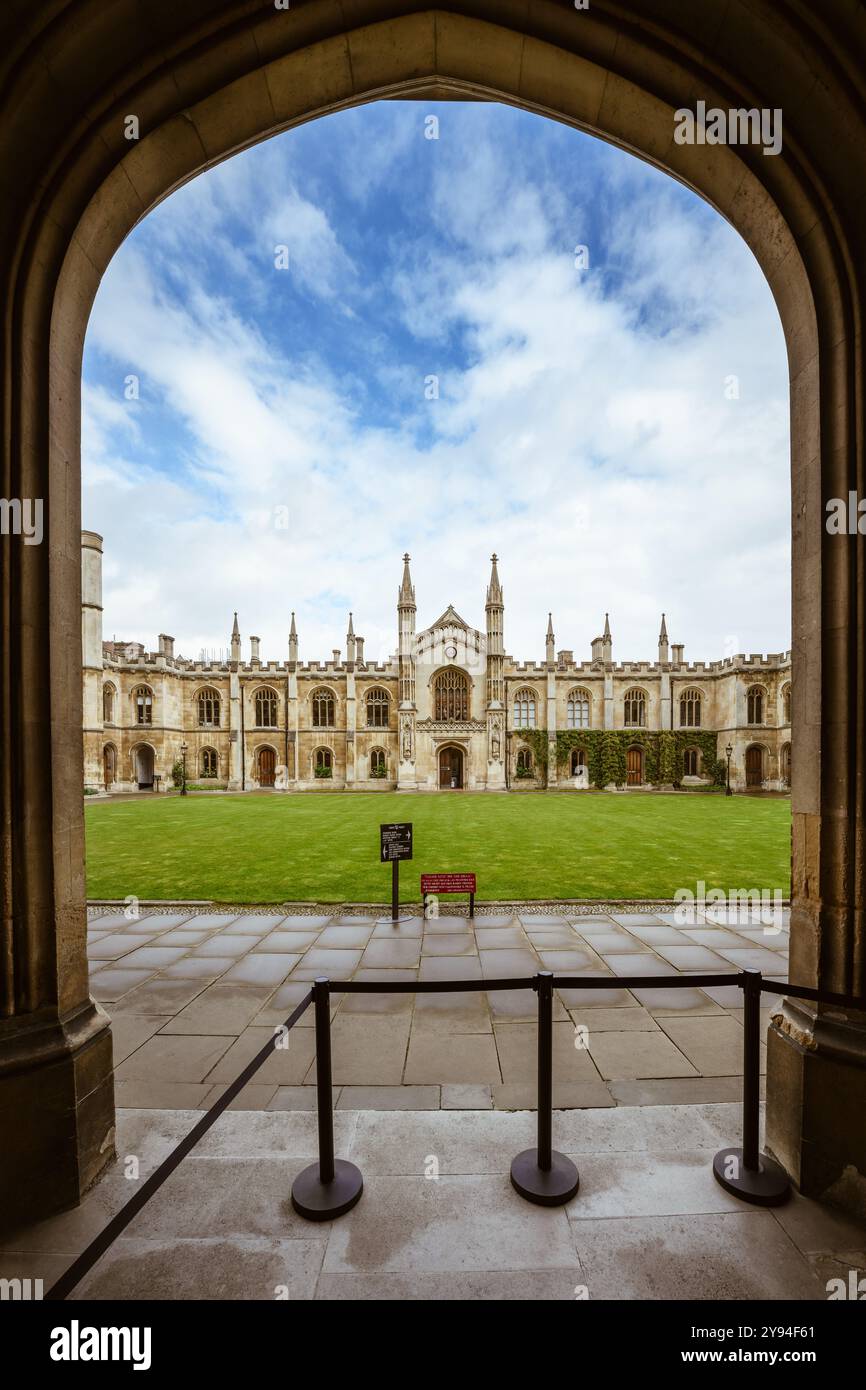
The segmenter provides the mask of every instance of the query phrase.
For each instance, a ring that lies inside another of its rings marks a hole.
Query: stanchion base
[[[330,1183],[323,1184],[320,1179],[318,1162],[306,1167],[296,1178],[291,1192],[292,1205],[297,1213],[308,1220],[317,1221],[331,1220],[348,1212],[360,1199],[363,1189],[363,1178],[358,1168],[350,1162],[338,1158],[335,1162],[335,1177]]]
[[[577,1193],[579,1185],[578,1171],[572,1161],[557,1151],[552,1152],[550,1170],[541,1170],[538,1165],[538,1151],[534,1148],[522,1152],[516,1156],[511,1165],[511,1182],[516,1191],[524,1198],[536,1204],[547,1206],[555,1206],[565,1204]]]
[[[783,1168],[772,1159],[760,1154],[758,1171],[748,1169],[744,1166],[742,1148],[731,1147],[718,1151],[713,1160],[713,1172],[716,1179],[724,1189],[742,1200],[755,1205],[774,1206],[783,1204],[790,1196],[791,1185],[787,1174]],[[738,1176],[728,1176],[732,1167]]]
[[[390,925],[397,926],[414,920],[414,914],[401,914],[396,920],[387,914],[376,919],[376,925]]]

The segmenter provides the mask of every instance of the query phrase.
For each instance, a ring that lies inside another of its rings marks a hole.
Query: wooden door
[[[439,764],[440,777],[439,786],[444,789],[457,789],[462,787],[462,766],[463,760],[461,750],[453,748],[447,748],[440,751]]]
[[[627,785],[632,786],[638,786],[642,785],[642,769],[643,757],[642,750],[638,748],[631,748],[627,750]]]
[[[272,787],[275,783],[275,769],[276,763],[275,752],[269,748],[262,748],[259,754],[259,784],[263,787]]]
[[[748,787],[761,787],[763,780],[763,751],[760,747],[752,746],[747,749],[746,756],[746,783]]]

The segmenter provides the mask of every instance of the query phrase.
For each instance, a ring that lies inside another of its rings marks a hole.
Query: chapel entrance
[[[463,751],[453,747],[448,747],[441,750],[439,756],[439,783],[440,789],[461,789],[463,785]]]
[[[627,749],[627,786],[640,786],[643,782],[643,750],[637,746]]]
[[[258,779],[260,787],[273,787],[275,783],[276,756],[273,749],[266,747],[259,750],[258,761]]]

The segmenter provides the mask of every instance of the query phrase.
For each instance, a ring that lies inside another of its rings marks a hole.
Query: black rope
[[[63,1301],[167,1179],[273,1051],[282,1030],[276,1028],[273,1035],[254,1058],[124,1206],[84,1250],[45,1295],[45,1301]],[[312,1002],[313,995],[311,990],[302,1000],[282,1026],[283,1030],[290,1030]]]

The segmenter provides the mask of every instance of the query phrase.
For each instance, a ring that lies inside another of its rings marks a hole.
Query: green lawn
[[[784,799],[696,795],[529,793],[517,795],[308,794],[261,796],[156,797],[86,805],[88,895],[92,898],[189,898],[248,903],[301,900],[386,902],[390,893],[390,867],[379,862],[379,823],[410,820],[414,825],[414,860],[401,866],[401,900],[418,902],[420,872],[475,871],[480,899],[671,897],[676,889],[705,881],[707,888],[782,890],[787,897],[790,885],[790,802]]]

